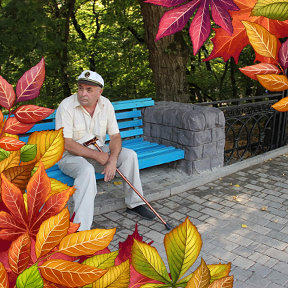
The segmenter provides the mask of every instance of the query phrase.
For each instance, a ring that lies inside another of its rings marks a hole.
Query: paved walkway
[[[259,287],[279,288],[288,287],[288,209],[288,147],[284,147],[268,153],[217,170],[212,173],[204,173],[200,175],[191,177],[170,169],[166,166],[141,170],[141,176],[147,199],[158,213],[170,224],[175,226],[183,222],[187,216],[197,228],[201,235],[203,244],[199,258],[191,270],[196,270],[201,257],[209,264],[232,262],[232,270],[230,275],[234,275],[234,288]],[[167,232],[164,225],[158,219],[151,222],[125,213],[123,199],[121,179],[116,179],[113,184],[99,182],[99,191],[97,196],[94,223],[95,228],[110,228],[117,227],[117,232],[109,247],[113,251],[117,250],[119,241],[123,241],[133,232],[137,221],[139,234],[143,236],[143,240],[149,242],[153,240],[153,245],[166,261],[163,242],[164,236]]]

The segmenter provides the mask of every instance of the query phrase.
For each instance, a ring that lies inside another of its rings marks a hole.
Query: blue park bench
[[[139,164],[139,168],[141,169],[158,165],[175,161],[184,158],[184,151],[171,146],[166,146],[151,142],[145,141],[143,135],[141,108],[149,107],[154,105],[154,101],[150,98],[144,98],[140,99],[136,99],[112,102],[115,110],[123,147],[132,149],[137,153]],[[72,178],[62,173],[57,164],[46,170],[49,177],[54,178],[72,187],[74,181]],[[27,133],[31,133],[35,131],[51,130],[55,130],[55,112],[41,122],[35,124]],[[103,174],[96,173],[97,180],[103,178]],[[27,142],[28,136],[24,137],[20,137],[20,140]],[[107,135],[107,141],[109,141],[109,136]]]

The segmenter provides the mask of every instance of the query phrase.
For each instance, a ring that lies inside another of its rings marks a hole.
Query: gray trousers
[[[76,156],[68,153],[58,162],[59,167],[61,171],[74,179],[74,183],[76,190],[73,195],[75,216],[74,223],[80,223],[79,231],[91,229],[92,221],[93,223],[94,207],[94,200],[97,193],[97,186],[95,172],[102,172],[104,168],[97,162],[80,156]],[[130,149],[122,148],[117,161],[117,167],[139,192],[143,195],[142,185],[140,180],[138,160],[136,152]],[[144,204],[140,197],[135,193],[125,181],[123,182],[125,197],[125,203],[128,208],[132,208]],[[110,147],[106,146],[101,147],[104,152],[108,152]]]

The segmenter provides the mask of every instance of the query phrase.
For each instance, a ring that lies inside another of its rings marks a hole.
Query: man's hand
[[[115,176],[116,171],[117,159],[110,157],[108,161],[104,167],[102,174],[104,174],[104,181],[107,182],[112,180]]]
[[[97,152],[97,159],[95,159],[97,162],[104,166],[105,165],[106,165],[109,159],[109,154],[106,152]]]

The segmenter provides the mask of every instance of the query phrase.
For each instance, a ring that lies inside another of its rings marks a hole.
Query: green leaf
[[[20,161],[21,160],[23,162],[27,162],[32,160],[36,157],[37,151],[37,145],[35,144],[27,144],[23,146],[20,151],[21,151]]]
[[[220,279],[224,277],[229,276],[229,274],[231,270],[231,263],[226,264],[222,264],[221,263],[217,264],[207,265],[207,266],[210,271],[211,276],[210,283],[218,279]]]
[[[8,158],[11,152],[5,150],[1,148],[0,149],[0,161],[4,160],[4,159]]]
[[[118,255],[119,251],[114,251],[114,252],[103,254],[96,255],[87,259],[86,260],[81,263],[84,264],[101,269],[107,269],[115,265],[115,260]]]
[[[16,281],[16,287],[19,288],[33,288],[38,287],[36,288],[41,288],[44,286],[42,277],[41,276],[37,266],[35,265],[32,266],[21,273],[18,277]]]
[[[141,274],[149,278],[165,283],[171,283],[171,281],[164,263],[160,256],[155,248],[145,243],[143,243],[135,239],[132,248],[132,264],[136,271]]]
[[[201,237],[197,229],[191,222],[187,217],[184,223],[181,224],[165,235],[164,242],[165,247],[170,270],[173,283],[176,283],[187,271],[194,263],[198,257],[202,246],[202,242]]]
[[[288,4],[287,0],[258,0],[252,11],[251,16],[263,16],[267,18],[272,19],[283,21],[288,19]]]

